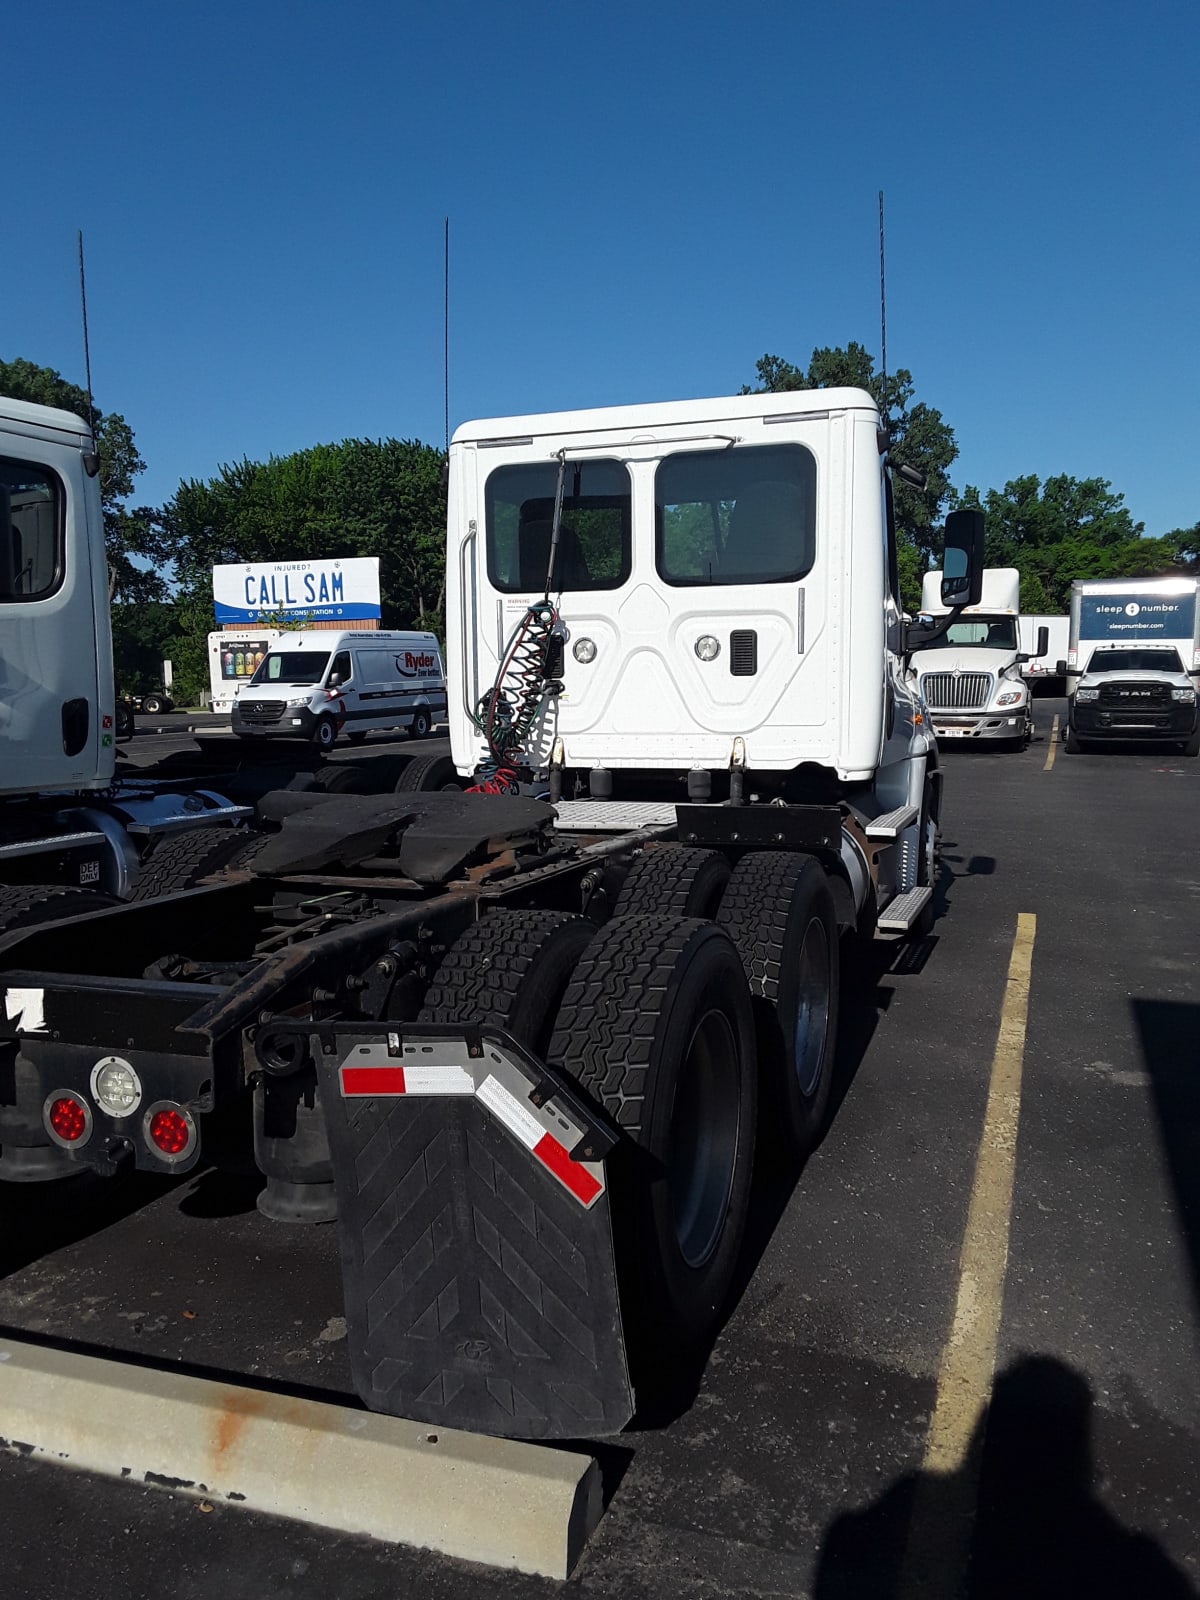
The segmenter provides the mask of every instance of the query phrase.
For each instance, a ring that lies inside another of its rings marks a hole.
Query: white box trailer
[[[1022,674],[1031,685],[1041,683],[1050,684],[1061,690],[1064,686],[1064,675],[1059,664],[1065,660],[1069,639],[1070,620],[1068,615],[1021,614],[1018,619],[1019,645],[1021,653],[1028,657],[1022,667]],[[1047,643],[1044,653],[1038,653],[1039,629],[1047,629]]]
[[[212,712],[228,715],[240,684],[248,682],[276,640],[282,637],[285,631],[277,628],[250,627],[212,632],[208,635],[208,649]]]

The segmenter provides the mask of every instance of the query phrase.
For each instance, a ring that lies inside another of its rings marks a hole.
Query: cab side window
[[[64,576],[63,495],[57,478],[45,467],[10,459],[0,459],[0,602],[21,602],[45,598],[60,589]]]
[[[348,651],[337,652],[333,660],[328,682],[330,686],[343,686],[350,682],[352,675],[351,655]]]

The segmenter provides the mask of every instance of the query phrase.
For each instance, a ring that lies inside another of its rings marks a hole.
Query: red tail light
[[[43,1123],[52,1140],[61,1146],[67,1148],[77,1147],[87,1142],[92,1132],[92,1113],[87,1103],[74,1093],[67,1091],[56,1091],[47,1097],[43,1107]]]
[[[167,1162],[181,1161],[192,1154],[197,1140],[196,1124],[188,1111],[174,1103],[161,1101],[147,1108],[143,1121],[143,1131],[148,1144]]]

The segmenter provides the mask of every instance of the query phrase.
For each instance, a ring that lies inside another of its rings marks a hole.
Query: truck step
[[[106,835],[91,830],[48,835],[44,837],[22,840],[8,844],[0,845],[0,858],[11,858],[42,853],[50,850],[84,848],[107,843]]]
[[[932,887],[921,886],[894,897],[879,914],[877,924],[879,931],[888,933],[903,933],[909,931],[932,897]]]
[[[677,823],[675,803],[627,801],[578,800],[556,802],[559,830],[618,833],[646,827],[672,827]]]
[[[895,840],[900,832],[918,819],[918,808],[907,804],[877,817],[867,823],[865,831],[868,839]]]

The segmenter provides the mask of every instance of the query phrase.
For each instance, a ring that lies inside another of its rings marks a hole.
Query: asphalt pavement
[[[1200,762],[1150,747],[1073,756],[1047,736],[1061,702],[1041,700],[1038,739],[1020,755],[956,746],[946,751],[944,843],[934,934],[915,949],[875,946],[846,962],[836,1106],[825,1138],[798,1178],[766,1160],[758,1177],[744,1283],[689,1405],[600,1449],[611,1500],[571,1586],[585,1597],[811,1596],[833,1600],[955,1593],[969,1555],[971,1596],[1184,1596],[1200,1593],[1200,1397],[1196,1361],[1200,1276],[1200,883],[1196,849]],[[51,1188],[0,1187],[0,1327],[97,1351],[337,1395],[350,1394],[334,1231],[272,1225],[254,1210],[254,1184],[207,1173],[174,1183],[140,1179],[118,1189],[85,1178]],[[6,1594],[69,1600],[112,1594],[197,1600],[366,1600],[366,1596],[546,1596],[560,1586],[251,1515],[18,1457],[0,1456]],[[126,749],[138,763],[180,739],[139,733]]]

